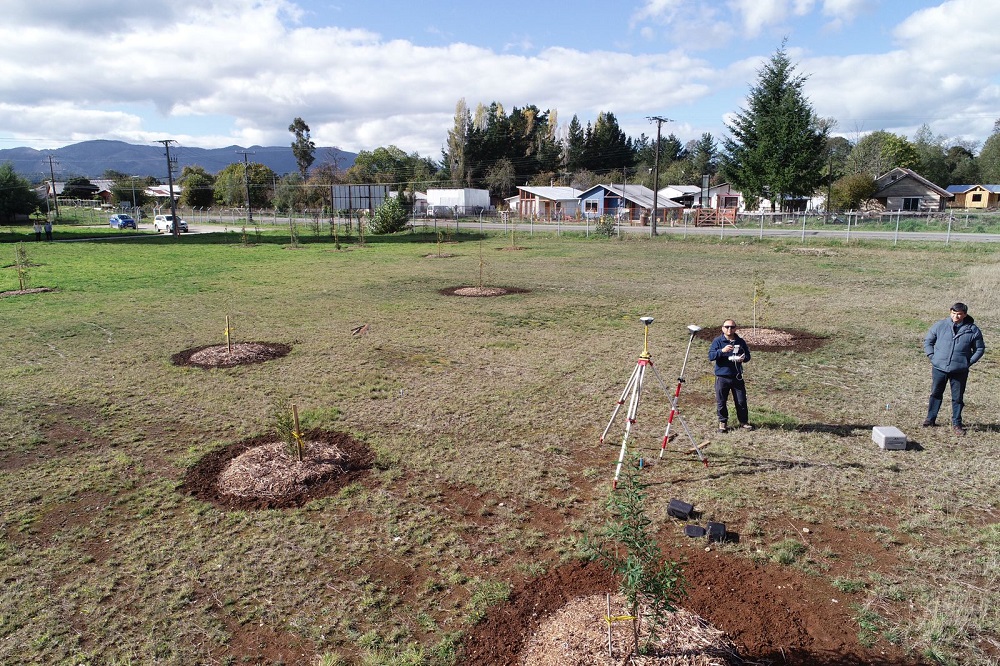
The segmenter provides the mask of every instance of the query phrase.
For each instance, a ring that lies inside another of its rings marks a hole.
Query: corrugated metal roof
[[[897,167],[876,178],[875,182],[878,187],[877,195],[882,191],[897,181],[900,177],[905,176],[911,177],[928,188],[932,189],[942,196],[953,196],[953,193],[936,185],[911,169],[903,167]],[[898,174],[893,177],[893,174]]]
[[[562,186],[518,186],[518,190],[530,193],[542,198],[559,201],[566,201],[576,199],[582,192],[572,187]]]

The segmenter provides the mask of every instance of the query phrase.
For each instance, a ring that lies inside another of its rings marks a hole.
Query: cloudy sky
[[[297,116],[307,121],[316,144],[355,151],[391,144],[438,160],[459,98],[472,107],[498,101],[508,110],[530,104],[557,111],[562,127],[576,114],[585,125],[601,111],[612,111],[628,135],[656,135],[647,115],[671,118],[665,129],[686,141],[709,131],[718,138],[726,133],[725,118],[740,108],[760,66],[787,38],[787,49],[801,74],[809,76],[806,91],[818,115],[837,119],[837,133],[852,138],[879,128],[910,136],[926,122],[937,136],[983,142],[1000,116],[1000,2],[993,0],[688,0],[560,1],[386,0],[5,0],[0,33],[0,147],[54,148],[90,139],[114,139],[142,145],[173,138],[182,146],[212,147],[290,144],[289,123]]]

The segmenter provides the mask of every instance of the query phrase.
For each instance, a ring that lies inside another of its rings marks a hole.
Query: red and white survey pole
[[[700,326],[693,324],[687,326],[690,336],[675,391],[670,401],[671,409],[662,441],[660,453],[661,459],[670,438],[670,430],[675,418],[679,420],[693,447],[686,452],[697,454],[701,462],[707,467],[708,462],[692,435],[678,409],[678,403],[682,386],[685,381],[684,375],[692,343],[696,333],[701,330]]]

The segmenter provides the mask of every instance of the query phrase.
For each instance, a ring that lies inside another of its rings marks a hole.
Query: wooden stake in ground
[[[481,288],[483,287],[483,275],[484,263],[482,247],[482,241],[480,238],[479,247],[479,278],[478,287]]]
[[[611,617],[611,608],[610,593],[606,593],[607,608],[607,612],[606,616],[607,620],[607,627],[608,643],[609,657],[613,658],[612,637],[612,623],[610,619]]]
[[[293,404],[292,407],[293,420],[294,426],[293,435],[296,445],[297,458],[299,462],[303,462],[304,452],[304,442],[300,428],[299,416],[298,414],[297,405]]]
[[[227,351],[230,355],[232,352],[232,347],[231,332],[230,319],[228,315],[226,316],[225,337],[227,345]]]

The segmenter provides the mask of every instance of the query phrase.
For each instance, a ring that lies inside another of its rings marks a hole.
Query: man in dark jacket
[[[945,384],[950,384],[952,403],[952,427],[956,434],[963,435],[967,432],[962,422],[963,399],[970,367],[982,357],[985,351],[983,335],[968,312],[966,304],[957,301],[950,309],[950,316],[933,324],[924,340],[924,350],[932,365],[932,382],[927,417],[921,426],[926,427],[935,426],[938,413],[942,404]]]
[[[728,397],[732,392],[737,416],[741,428],[748,430],[755,429],[749,422],[746,389],[741,365],[750,360],[750,351],[746,342],[737,334],[737,326],[734,320],[728,319],[722,324],[722,334],[714,339],[710,346],[708,354],[709,360],[715,362],[715,389],[720,432],[726,432],[729,412],[727,407]]]

